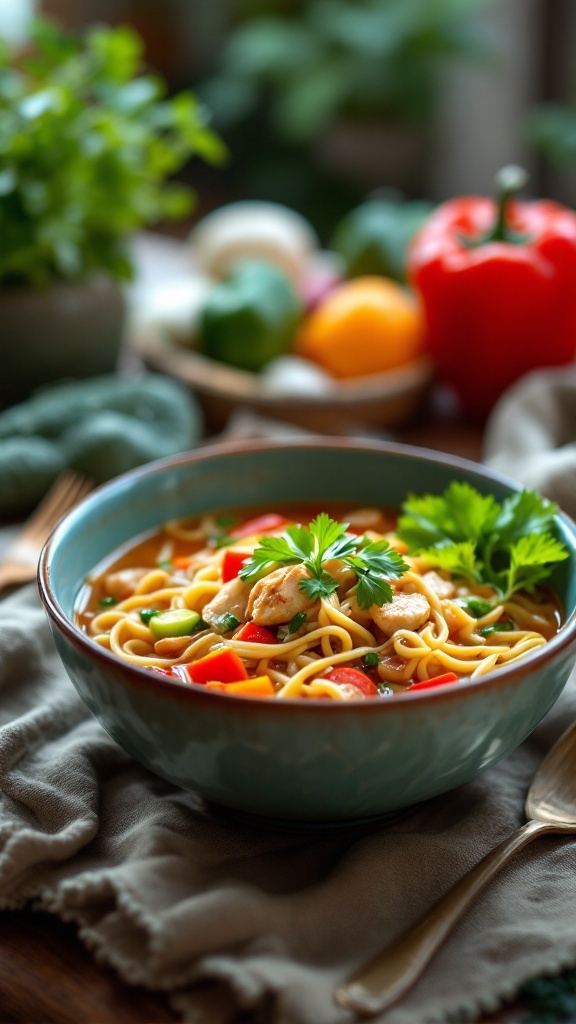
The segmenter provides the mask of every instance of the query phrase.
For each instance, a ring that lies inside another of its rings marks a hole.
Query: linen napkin
[[[140,767],[109,738],[79,699],[60,664],[34,584],[3,600],[0,626],[0,907],[12,909],[28,906],[49,911],[77,925],[79,936],[101,962],[111,965],[125,981],[162,991],[184,1021],[207,1024],[259,1021],[268,1024],[340,1024],[353,1018],[333,1001],[333,991],[352,969],[400,934],[481,857],[523,822],[523,802],[529,782],[545,753],[576,715],[576,675],[572,678],[554,709],[524,744],[492,770],[454,792],[427,802],[392,824],[361,830],[310,832],[258,830],[208,806],[196,795],[176,788]],[[543,837],[517,856],[474,905],[411,993],[384,1017],[388,1024],[413,1024],[476,1016],[514,994],[525,979],[576,963],[576,846],[569,837]]]
[[[537,370],[523,377],[502,396],[492,412],[487,424],[484,437],[483,458],[487,464],[514,477],[557,503],[569,515],[576,518],[576,365],[566,367]]]

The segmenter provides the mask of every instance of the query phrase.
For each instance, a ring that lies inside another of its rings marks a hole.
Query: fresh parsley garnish
[[[510,631],[515,630],[515,625],[512,619],[506,619],[504,620],[487,626],[480,629],[479,632],[483,637],[488,637],[495,633]]]
[[[418,554],[429,564],[471,581],[492,586],[501,600],[506,600],[515,592],[522,589],[529,591],[550,575],[555,564],[568,558],[568,551],[554,534],[554,518],[558,510],[554,503],[529,490],[524,490],[508,497],[500,504],[493,495],[483,495],[465,482],[452,482],[442,495],[409,496],[403,505],[396,532],[407,545],[411,555]]]
[[[118,602],[118,598],[111,596],[105,596],[99,599],[99,605],[103,607],[109,607],[114,605]]]
[[[310,576],[301,580],[298,587],[313,600],[328,597],[338,589],[338,582],[324,567],[326,562],[337,558],[353,570],[357,578],[356,593],[359,606],[366,609],[375,603],[380,605],[392,600],[392,589],[387,581],[399,578],[409,568],[398,553],[385,539],[374,541],[346,533],[348,525],[334,520],[322,511],[307,527],[295,524],[288,526],[281,536],[263,536],[250,561],[239,571],[240,578],[249,583],[279,566],[303,564]]]

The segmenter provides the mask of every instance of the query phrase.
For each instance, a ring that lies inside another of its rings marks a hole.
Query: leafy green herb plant
[[[531,590],[550,575],[555,565],[568,557],[567,548],[555,537],[554,518],[558,507],[529,489],[514,493],[500,504],[493,495],[483,495],[470,485],[462,482],[452,482],[442,495],[409,496],[403,504],[397,530],[399,537],[408,545],[409,553],[423,556],[429,564],[449,572],[455,576],[493,587],[500,600],[505,600],[520,589]]]
[[[82,37],[71,36],[49,21],[40,19],[34,26],[32,53],[19,61],[11,57],[8,47],[0,42],[0,284],[42,285],[58,279],[80,280],[100,271],[119,279],[129,279],[132,270],[127,241],[135,230],[157,221],[184,216],[193,204],[193,191],[169,180],[195,154],[210,162],[220,162],[226,154],[222,142],[208,126],[206,111],[190,91],[168,98],[165,83],[156,75],[141,72],[143,56],[140,37],[129,28],[93,27]]]
[[[322,511],[308,526],[289,525],[281,536],[262,537],[250,560],[240,571],[240,577],[249,583],[280,566],[303,564],[310,576],[300,581],[299,588],[312,599],[327,598],[337,590],[338,582],[325,567],[325,563],[333,559],[340,560],[355,572],[357,578],[356,593],[359,606],[366,609],[375,603],[379,605],[392,600],[392,590],[388,580],[400,578],[408,567],[396,550],[385,540],[373,541],[347,533],[347,524],[336,522]]]

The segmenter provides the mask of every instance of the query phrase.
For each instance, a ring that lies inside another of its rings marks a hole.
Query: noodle
[[[339,587],[328,596],[307,599],[294,581],[298,571],[293,564],[275,572],[270,570],[254,585],[234,576],[225,579],[225,564],[232,555],[249,560],[258,540],[253,536],[222,533],[217,517],[207,515],[199,519],[173,520],[106,566],[97,569],[86,585],[77,608],[77,621],[94,641],[129,664],[173,674],[182,681],[190,681],[191,667],[208,655],[227,650],[237,657],[248,680],[265,680],[278,700],[308,697],[339,700],[375,695],[388,696],[446,673],[455,673],[459,679],[476,678],[511,664],[546,643],[559,628],[559,608],[550,592],[542,589],[531,594],[521,592],[500,603],[489,587],[451,580],[447,573],[429,570],[422,559],[404,557],[409,570],[390,582],[395,600],[369,609],[359,607],[356,578],[350,571],[334,572]],[[183,615],[182,622],[196,623],[186,634],[159,635],[152,619],[167,612]],[[395,544],[388,511],[359,510],[386,524],[386,538]],[[466,601],[472,598],[492,604],[476,619]],[[289,609],[284,620],[273,619],[271,610],[285,602]],[[255,633],[243,637],[245,623],[257,625]],[[255,599],[261,593],[267,619]],[[371,527],[370,537],[384,537]],[[367,680],[364,691],[359,673]]]

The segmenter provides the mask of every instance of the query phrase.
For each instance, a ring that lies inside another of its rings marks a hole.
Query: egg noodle
[[[231,649],[240,657],[249,677],[268,677],[278,699],[310,697],[340,700],[366,696],[352,685],[327,678],[335,668],[344,666],[360,668],[375,683],[374,695],[390,696],[418,683],[452,671],[460,679],[481,676],[512,663],[546,643],[559,627],[558,605],[548,590],[514,594],[511,599],[499,604],[490,588],[452,580],[448,574],[431,569],[421,558],[402,555],[409,568],[398,580],[390,581],[395,595],[404,598],[403,619],[387,621],[388,607],[384,604],[381,611],[359,607],[353,579],[343,571],[336,593],[308,603],[297,622],[290,611],[284,624],[264,625],[272,633],[271,642],[238,639],[239,627],[251,617],[244,611],[252,586],[260,587],[263,605],[276,596],[270,574],[254,586],[237,579],[223,583],[222,570],[227,551],[245,552],[247,560],[258,543],[259,536],[226,537],[225,545],[217,546],[222,534],[213,515],[195,521],[173,520],[144,544],[136,544],[130,553],[94,573],[88,582],[76,618],[93,640],[126,662],[152,670],[162,670],[185,682],[190,682],[187,667],[219,648]],[[197,612],[201,618],[199,631],[157,639],[140,613],[146,609],[161,613],[174,608]],[[387,528],[385,514],[362,509],[343,517],[344,523],[369,511],[368,522],[379,522],[382,533],[370,529],[370,537],[385,537],[399,552],[406,550]],[[229,606],[238,628],[221,631],[207,615],[211,608],[226,612]],[[476,618],[469,608],[471,597],[484,608],[491,601],[490,610]],[[411,605],[418,606],[418,621],[414,621]]]

